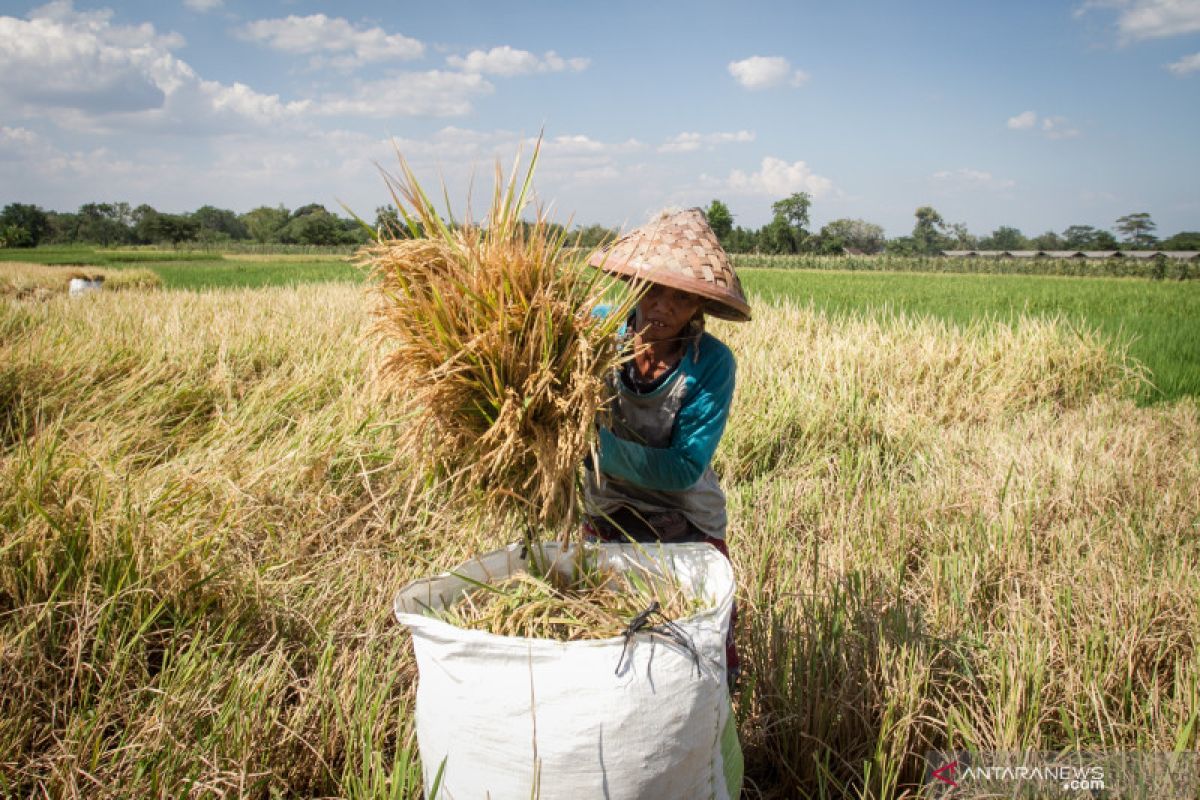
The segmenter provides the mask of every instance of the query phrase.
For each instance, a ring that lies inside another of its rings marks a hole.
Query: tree
[[[1180,250],[1195,251],[1200,250],[1200,232],[1194,231],[1185,231],[1176,234],[1163,241],[1160,246],[1165,250],[1182,251]]]
[[[921,254],[923,251],[919,250],[916,240],[911,236],[902,236],[888,240],[885,246],[885,252],[890,255],[901,256],[912,256]]]
[[[69,244],[76,241],[80,220],[76,213],[48,211],[47,215],[48,219],[48,230],[45,241],[51,244]]]
[[[210,205],[205,205],[198,209],[190,215],[192,221],[196,223],[199,233],[199,238],[204,241],[215,241],[242,240],[251,238],[246,224],[233,211],[214,207]]]
[[[134,226],[134,234],[139,241],[150,244],[163,243],[177,244],[195,239],[200,231],[199,225],[192,216],[165,214],[159,212],[147,204],[142,204],[133,210]]]
[[[79,221],[75,237],[77,241],[95,243],[104,246],[127,243],[133,239],[133,212],[127,203],[89,203],[81,206],[78,213]]]
[[[877,253],[883,249],[886,239],[884,230],[881,226],[858,219],[843,218],[832,221],[823,227],[817,237],[816,251],[827,253],[840,253],[845,247],[866,253]]]
[[[772,208],[775,218],[771,224],[775,224],[775,220],[782,219],[791,229],[795,251],[799,250],[809,235],[807,228],[809,224],[809,213],[811,206],[811,196],[804,192],[797,192],[782,200],[773,203]]]
[[[290,218],[290,212],[281,204],[275,208],[263,206],[254,209],[242,215],[241,220],[245,225],[250,236],[256,241],[262,243],[268,243],[279,242],[283,228],[287,225]]]
[[[917,252],[924,254],[933,254],[945,249],[947,241],[944,235],[945,223],[941,215],[932,206],[921,206],[915,212],[916,221],[912,235],[913,244]]]
[[[1081,250],[1100,249],[1096,244],[1098,232],[1094,227],[1087,225],[1072,225],[1065,229],[1062,235],[1066,249]]]
[[[1139,212],[1126,215],[1117,219],[1115,225],[1116,229],[1125,236],[1125,241],[1135,247],[1150,247],[1158,240],[1152,233],[1156,226],[1149,213]]]
[[[789,222],[787,217],[782,213],[777,212],[772,221],[762,228],[758,234],[758,246],[764,252],[770,254],[793,254],[799,252],[799,242],[797,241],[796,230]]]
[[[577,246],[590,249],[612,242],[617,238],[618,232],[614,230],[597,224],[593,224],[582,228],[578,228],[576,232],[576,240]]]
[[[359,238],[341,219],[330,213],[320,204],[311,204],[301,207],[292,212],[291,218],[280,232],[280,242],[310,245],[334,245],[355,243]],[[361,230],[356,223],[350,222],[354,229]]]
[[[315,203],[311,203],[306,205],[299,207],[292,212],[290,218],[293,220],[309,215],[318,213],[325,214],[329,213],[323,205]]]
[[[1031,240],[1030,243],[1034,249],[1051,251],[1052,250],[1065,250],[1064,241],[1056,232],[1048,231]]]
[[[369,243],[373,238],[373,232],[369,230],[356,217],[345,218],[334,215],[334,219],[338,221],[341,230],[340,243],[360,245]]]
[[[1007,251],[1031,249],[1029,241],[1024,236],[1019,229],[1008,226],[1001,226],[980,242],[981,249]]]
[[[733,229],[728,238],[728,242],[723,244],[726,250],[732,253],[745,253],[756,252],[759,248],[759,236],[756,231],[738,226]]]
[[[397,209],[392,206],[380,206],[375,209],[374,229],[381,235],[396,238],[406,238],[409,234],[408,228],[401,220]]]
[[[33,246],[31,236],[23,227],[16,225],[4,225],[0,224],[0,248],[25,248]]]
[[[704,212],[709,224],[719,241],[723,244],[728,240],[733,228],[733,217],[726,205],[717,199],[713,199],[708,208]]]
[[[956,223],[948,225],[946,238],[953,249],[966,250],[972,250],[977,248],[979,243],[978,237],[970,233],[965,223]]]
[[[13,203],[6,206],[0,214],[0,230],[6,231],[3,235],[7,247],[36,247],[49,233],[49,218],[45,211],[36,205]]]

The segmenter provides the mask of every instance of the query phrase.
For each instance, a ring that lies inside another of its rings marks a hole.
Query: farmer
[[[614,398],[610,426],[599,429],[599,465],[586,464],[584,487],[587,534],[606,541],[708,542],[728,557],[725,539],[727,520],[725,496],[710,462],[726,426],[735,384],[735,358],[727,346],[705,330],[705,314],[733,321],[749,321],[751,312],[729,259],[699,208],[663,215],[594,255],[589,263],[619,276],[644,280],[651,284],[625,326],[634,356],[609,382]],[[727,655],[731,682],[739,666],[731,628]]]

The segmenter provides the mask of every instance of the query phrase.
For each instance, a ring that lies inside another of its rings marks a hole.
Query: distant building
[[[1200,251],[1143,251],[1135,250],[1119,251],[1115,250],[1095,251],[1051,250],[944,250],[939,253],[945,257],[966,258],[1012,258],[1017,259],[1040,258],[1067,259],[1086,259],[1093,260],[1115,258],[1129,258],[1137,260],[1151,260],[1157,258],[1166,258],[1174,260],[1200,260]]]

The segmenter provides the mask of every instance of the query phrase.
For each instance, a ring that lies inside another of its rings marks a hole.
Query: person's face
[[[637,306],[635,317],[635,328],[645,341],[660,341],[677,337],[682,331],[684,327],[701,308],[704,302],[700,296],[681,290],[654,284],[649,289]]]

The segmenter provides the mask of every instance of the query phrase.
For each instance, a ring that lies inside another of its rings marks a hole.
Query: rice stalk
[[[482,223],[444,221],[402,156],[399,176],[384,174],[408,236],[386,231],[358,257],[375,275],[375,334],[392,346],[381,364],[381,375],[408,406],[398,446],[432,467],[452,489],[461,490],[490,511],[517,513],[529,525],[565,535],[579,514],[578,469],[587,450],[594,445],[594,421],[606,404],[604,377],[623,360],[615,334],[637,301],[638,291],[622,293],[607,317],[592,312],[614,293],[615,281],[586,265],[588,253],[569,242],[565,230],[551,225],[540,207],[529,222],[520,216],[529,202],[538,149],[522,176],[519,155],[506,181],[497,165],[491,208]]]
[[[629,571],[607,570],[581,549],[576,549],[569,573],[556,568],[518,572],[502,580],[467,591],[455,604],[430,614],[460,628],[482,630],[499,635],[570,641],[590,640],[617,637],[626,631],[631,621],[653,606],[662,617],[671,620],[683,619],[708,607],[703,598],[690,595],[677,580],[647,568],[632,567]]]

